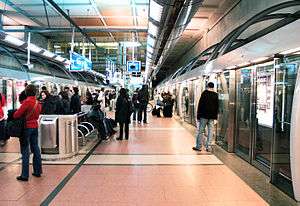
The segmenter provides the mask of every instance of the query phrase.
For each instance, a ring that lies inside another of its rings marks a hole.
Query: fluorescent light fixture
[[[150,46],[154,47],[155,43],[155,39],[149,36],[148,35],[147,42]]]
[[[234,69],[237,67],[235,66],[230,66],[225,68],[227,69],[225,70],[229,70]]]
[[[42,54],[47,57],[50,58],[54,57],[55,55],[55,54],[46,50],[44,50],[44,52]]]
[[[147,53],[151,53],[151,55],[154,51],[155,50],[151,47],[148,48],[147,46]]]
[[[260,57],[262,58],[258,58],[250,62],[255,63],[256,63],[268,60],[270,58],[266,57]]]
[[[163,6],[160,5],[153,0],[150,0],[150,14],[149,14],[151,18],[158,22],[162,19],[161,18],[163,10]]]
[[[24,44],[25,44],[25,42],[15,37],[8,35],[6,35],[4,41],[11,44],[16,46],[20,46]]]
[[[236,65],[239,67],[244,67],[250,65],[250,62],[245,62],[240,64]]]
[[[128,41],[130,42],[120,42],[126,47],[138,47],[142,45],[138,42],[132,42]]]
[[[54,48],[61,48],[61,46],[59,45],[54,45]]]
[[[154,36],[157,36],[158,32],[158,27],[151,22],[149,20],[148,29],[148,33],[149,33]]]
[[[300,51],[300,47],[297,48],[288,50],[280,53],[281,54],[283,55],[295,53]]]
[[[30,44],[29,47],[30,51],[37,53],[41,52],[42,50],[43,49],[33,44]]]
[[[55,60],[62,62],[66,59],[60,56],[56,56],[58,57],[55,57]]]

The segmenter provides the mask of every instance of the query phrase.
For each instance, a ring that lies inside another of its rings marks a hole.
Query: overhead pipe
[[[167,57],[169,52],[173,47],[194,15],[197,11],[203,0],[174,0],[171,2],[169,2],[168,7],[164,6],[164,12],[163,16],[166,18],[162,18],[162,22],[165,22],[157,29],[162,32],[159,34],[156,42],[153,48],[152,58],[150,58],[154,60],[154,65],[161,64]],[[152,72],[152,69],[148,71],[147,77],[149,77],[150,73],[155,75],[159,69],[158,67],[155,72]],[[163,6],[165,1],[161,0],[156,2]],[[151,17],[150,20],[151,22]]]
[[[165,61],[170,53],[170,52],[177,42],[181,36],[187,26],[194,15],[198,10],[199,6],[202,4],[203,0],[186,0],[184,3],[176,20],[176,22],[172,30],[172,31],[167,40],[165,46],[160,48],[161,53],[158,53],[158,56],[156,57],[155,64],[157,64],[161,66]],[[156,73],[157,73],[160,68],[161,67],[158,67]]]

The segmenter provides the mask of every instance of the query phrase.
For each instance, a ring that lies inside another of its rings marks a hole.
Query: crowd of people
[[[75,114],[81,112],[81,98],[77,87],[74,87],[72,92],[69,87],[65,87],[58,95],[51,95],[45,86],[42,87],[39,95],[37,95],[37,89],[35,85],[31,84],[26,86],[25,90],[19,95],[19,99],[21,106],[16,110],[7,113],[3,110],[6,105],[5,96],[0,93],[0,146],[4,146],[9,138],[6,121],[8,122],[14,119],[24,118],[24,130],[21,137],[19,138],[22,157],[22,168],[21,175],[16,178],[20,181],[28,181],[29,175],[29,163],[30,149],[33,154],[33,171],[32,175],[36,177],[40,177],[42,173],[41,153],[38,143],[38,121],[40,114]],[[103,139],[108,134],[103,134],[109,127],[111,132],[108,135],[116,133],[113,129],[115,123],[119,123],[120,130],[118,140],[122,140],[125,132],[125,139],[129,140],[129,125],[131,122],[131,116],[133,113],[133,121],[138,121],[138,124],[147,123],[147,106],[149,102],[149,95],[147,85],[143,85],[142,89],[136,89],[130,99],[129,94],[129,89],[121,88],[116,101],[115,110],[115,120],[107,119],[104,112],[105,107],[111,107],[117,95],[114,91],[106,91],[102,89],[93,93],[87,91],[86,96],[85,103],[93,105],[92,106],[88,116],[98,130],[99,138]],[[192,150],[201,151],[203,137],[206,125],[208,128],[208,137],[205,144],[205,149],[209,152],[212,138],[213,122],[217,118],[218,112],[218,95],[214,91],[214,84],[210,82],[208,85],[208,89],[203,92],[200,99],[197,112],[198,130],[196,137],[196,145]],[[165,92],[161,94],[157,93],[154,98],[155,104],[154,112],[159,118],[162,109],[164,117],[172,117],[173,106],[175,100],[169,92]]]

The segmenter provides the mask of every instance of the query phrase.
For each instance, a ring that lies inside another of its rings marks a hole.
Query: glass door
[[[290,127],[292,107],[294,90],[296,82],[297,74],[299,65],[299,61],[295,61],[288,63],[279,63],[276,69],[276,81],[275,116],[275,124],[274,139],[273,148],[272,165],[271,182],[287,193],[291,196],[293,196],[293,191],[291,178],[290,159]],[[287,58],[286,61],[290,61]]]
[[[217,128],[216,133],[216,144],[217,144],[227,151],[228,149],[228,144],[227,135],[228,135],[227,131],[229,127],[229,120],[228,122],[229,116],[229,85],[230,75],[229,71],[227,71],[219,74],[218,73],[217,80],[217,90],[219,98],[219,111]]]
[[[253,164],[255,165],[268,174],[270,173],[271,151],[271,143],[273,136],[274,98],[274,93],[275,71],[273,62],[266,64],[257,66],[256,71],[256,77],[255,94],[254,98],[255,104],[254,111],[255,119],[253,130],[254,137],[253,146]]]
[[[253,90],[252,92],[253,68],[245,68],[237,71],[236,92],[236,128],[235,151],[237,155],[250,162],[251,158],[250,156],[250,152],[252,140],[251,135],[252,137],[252,120],[251,122],[252,117],[251,113],[252,109],[252,102]]]

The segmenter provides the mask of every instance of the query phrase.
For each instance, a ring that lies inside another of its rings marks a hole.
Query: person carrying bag
[[[21,175],[17,177],[17,180],[22,181],[28,181],[29,175],[29,159],[30,155],[29,146],[33,155],[33,171],[32,175],[36,177],[40,177],[42,173],[42,165],[40,149],[38,145],[38,120],[41,110],[41,106],[36,99],[36,88],[33,84],[26,86],[25,90],[27,98],[23,101],[20,107],[13,115],[13,119],[19,119],[25,116],[24,121],[24,127],[23,135],[19,138],[22,157],[22,170]]]

